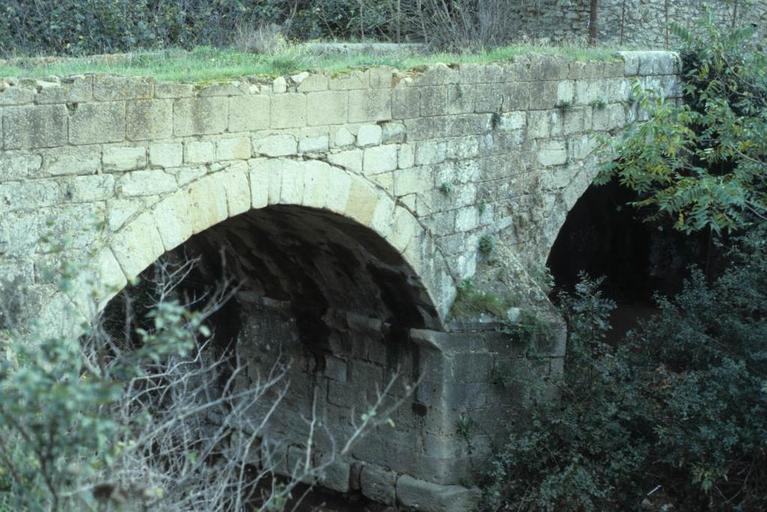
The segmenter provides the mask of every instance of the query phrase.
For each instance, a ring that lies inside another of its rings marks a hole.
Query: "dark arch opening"
[[[233,217],[196,235],[163,257],[178,261],[194,258],[200,261],[177,288],[177,293],[187,298],[204,295],[225,275],[239,288],[233,297],[210,318],[217,356],[236,357],[247,366],[243,386],[251,385],[281,361],[291,361],[286,370],[290,384],[279,408],[271,418],[264,434],[282,443],[288,454],[307,440],[307,419],[316,405],[328,430],[336,439],[345,439],[355,430],[349,415],[364,412],[395,373],[398,377],[391,399],[407,398],[399,418],[404,425],[418,424],[418,402],[408,389],[420,378],[422,358],[418,346],[409,337],[412,328],[441,330],[439,315],[420,279],[398,251],[374,231],[338,214],[305,207],[280,205],[252,211]],[[406,463],[419,446],[418,436],[406,436],[404,441],[379,453],[384,447],[365,442],[347,456],[365,461],[383,457],[392,466]],[[123,304],[119,299],[108,304],[106,313],[119,319],[114,325],[120,329]],[[318,453],[329,452],[335,443],[327,437],[318,436],[313,442]],[[253,414],[263,416],[272,403],[268,401],[253,407]],[[144,273],[151,280],[151,268]]]
[[[619,336],[643,317],[654,312],[653,294],[673,294],[679,290],[691,262],[698,261],[705,252],[707,241],[703,236],[691,237],[675,231],[670,224],[661,222],[645,222],[645,213],[628,204],[637,199],[636,194],[613,181],[605,185],[589,187],[568,214],[549,255],[547,264],[555,280],[555,290],[571,291],[579,279],[581,270],[593,277],[605,276],[603,287],[607,295],[617,302],[618,307],[612,318],[614,330],[613,336]]]

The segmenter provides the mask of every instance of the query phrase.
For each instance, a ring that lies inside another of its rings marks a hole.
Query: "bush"
[[[274,24],[282,26],[286,36],[298,39],[331,38],[394,37],[395,1],[381,2],[369,0],[300,0],[290,3],[277,0],[128,0],[8,0],[0,4],[0,56],[45,54],[50,55],[74,55],[122,52],[157,48],[231,45],[251,38],[252,34]]]
[[[605,168],[599,180],[606,181],[614,178],[642,195],[635,205],[647,208],[653,219],[671,220],[678,229],[688,232],[710,229],[717,232],[736,230],[767,219],[767,56],[753,40],[753,26],[731,32],[723,31],[710,19],[696,32],[678,31],[685,44],[681,51],[684,65],[684,103],[665,100],[651,91],[643,91],[637,84],[634,93],[640,108],[651,114],[648,122],[635,124],[616,146],[617,158]]]
[[[601,179],[615,178],[641,195],[635,205],[649,209],[650,220],[675,222],[675,228],[685,232],[708,231],[726,268],[717,276],[706,276],[694,267],[681,292],[673,298],[656,297],[658,313],[614,345],[604,342],[612,303],[600,294],[597,281],[583,279],[573,296],[560,296],[570,333],[560,402],[533,401],[531,422],[515,432],[490,466],[484,501],[487,510],[605,511],[612,510],[715,510],[758,511],[767,509],[767,216],[767,59],[749,43],[751,29],[722,34],[710,20],[702,30],[707,40],[684,32],[684,104],[677,104],[635,87],[640,108],[651,114],[648,122],[636,124],[617,144],[617,160],[608,166]]]
[[[84,326],[85,334],[80,339],[64,336],[31,339],[13,324],[5,324],[0,331],[0,482],[0,511],[25,510],[75,511],[94,510],[230,511],[254,508],[266,512],[283,510],[298,484],[315,482],[340,454],[346,456],[367,431],[385,423],[406,398],[384,407],[384,399],[398,377],[393,376],[377,401],[358,418],[350,418],[356,428],[347,439],[335,439],[324,428],[320,413],[307,419],[305,452],[294,467],[283,468],[286,446],[267,434],[269,419],[286,395],[288,363],[280,358],[251,381],[230,339],[221,345],[208,326],[235,291],[232,282],[224,279],[214,287],[205,287],[196,282],[192,294],[184,280],[191,272],[196,260],[173,264],[164,259],[143,274],[140,282],[111,301],[105,313],[94,325]],[[335,449],[318,455],[315,440],[318,434],[328,435]],[[71,269],[70,278],[82,278],[82,269]],[[278,465],[291,473],[286,477],[277,474]],[[64,277],[62,290],[74,284]],[[10,306],[19,307],[15,297]]]
[[[536,402],[529,426],[513,436],[492,464],[484,501],[488,510],[565,510],[578,511],[635,510],[643,503],[651,509],[655,499],[683,511],[716,510],[758,511],[767,508],[767,289],[767,246],[764,229],[739,241],[730,269],[709,285],[698,271],[686,283],[683,291],[673,299],[658,298],[659,314],[643,324],[616,347],[604,343],[608,315],[613,305],[597,291],[597,282],[586,279],[578,285],[575,297],[562,297],[570,330],[565,376],[559,403]]]

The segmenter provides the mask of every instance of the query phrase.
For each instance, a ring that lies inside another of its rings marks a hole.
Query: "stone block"
[[[170,137],[173,132],[173,107],[172,100],[140,100],[127,102],[127,126],[126,131],[128,140],[140,140],[164,138]]]
[[[504,112],[513,111],[526,110],[529,108],[536,108],[534,100],[548,102],[555,93],[552,93],[556,86],[556,82],[544,82],[541,84],[537,84],[533,92],[531,83],[525,82],[511,82],[504,84],[498,84],[501,88],[503,96],[502,106]]]
[[[385,145],[365,149],[363,159],[363,170],[367,173],[373,173],[391,171],[397,168],[398,164],[398,158],[397,145]]]
[[[403,144],[399,146],[398,153],[398,169],[406,169],[415,166],[415,145],[411,144]]]
[[[302,127],[307,125],[307,95],[299,93],[287,93],[278,95],[272,96],[271,101],[271,127],[276,129]]]
[[[463,114],[475,112],[474,94],[472,88],[462,83],[447,85],[447,95],[446,112],[449,114]]]
[[[0,88],[0,106],[13,106],[29,104],[33,102],[35,98],[35,92],[33,89],[25,87],[14,86]]]
[[[505,131],[514,131],[523,129],[526,125],[526,112],[508,112],[500,115],[500,120],[498,124],[498,129]]]
[[[96,75],[93,79],[93,96],[96,101],[111,101],[131,99],[150,99],[153,95],[154,79],[147,77],[131,77],[100,75]]]
[[[394,176],[394,193],[398,196],[404,196],[409,194],[425,192],[434,188],[433,178],[431,168],[427,167],[416,167],[397,171]]]
[[[324,359],[324,375],[329,378],[339,382],[346,383],[348,376],[348,366],[347,361],[327,354]]]
[[[592,120],[592,111],[591,107],[586,107],[582,108],[576,108],[568,110],[562,113],[562,134],[567,135],[591,130]]]
[[[73,76],[65,78],[55,82],[48,82],[44,80],[38,81],[38,92],[35,98],[35,102],[39,104],[60,103],[78,103],[88,101],[92,99],[93,91],[93,76]]]
[[[475,488],[469,489],[463,486],[451,485],[439,485],[414,478],[408,475],[402,475],[397,479],[396,488],[397,503],[424,512],[465,512],[473,510],[478,505],[481,495],[480,491]]]
[[[568,77],[569,70],[569,62],[562,57],[548,55],[535,56],[531,64],[530,71],[534,79],[541,80],[560,80]]]
[[[118,230],[131,218],[138,214],[143,207],[143,203],[132,198],[128,199],[114,199],[107,201],[107,220],[110,231],[114,232]]]
[[[448,113],[448,92],[446,86],[431,86],[420,88],[420,92],[419,111],[421,116],[428,116],[443,115]]]
[[[180,143],[154,143],[149,145],[149,165],[166,168],[172,168],[181,166],[183,162],[183,145]]]
[[[270,97],[266,95],[244,95],[229,98],[228,119],[229,132],[253,131],[269,128],[270,121]]]
[[[351,176],[344,172],[334,172],[328,176],[328,190],[334,193],[327,196],[327,208],[332,211],[339,213],[343,213],[348,201],[349,192],[351,188],[352,181]]]
[[[39,172],[43,164],[43,157],[38,154],[32,154],[25,152],[13,152],[7,151],[5,152],[0,152],[0,182],[33,177]]]
[[[266,207],[269,203],[269,190],[271,175],[268,159],[254,159],[249,162],[249,172],[251,195],[251,208],[256,209]]]
[[[344,213],[349,217],[355,220],[362,225],[369,226],[372,222],[378,201],[376,191],[369,185],[362,181],[354,180],[349,191],[347,203],[344,209]],[[351,369],[351,377],[354,381],[355,370],[360,368],[360,362],[353,362]]]
[[[297,77],[293,77],[294,83],[297,83],[297,91],[301,93],[305,93],[328,90],[329,84],[329,80],[326,75],[319,73],[305,73],[301,79],[297,81]]]
[[[395,70],[393,68],[386,66],[377,66],[367,70],[369,84],[370,88],[377,89],[387,89],[392,87],[393,74]]]
[[[604,88],[605,82],[597,80],[580,80],[576,82],[575,95],[575,102],[579,105],[588,105],[600,101],[605,101],[602,96],[606,96]]]
[[[347,122],[348,114],[348,93],[344,91],[325,91],[321,92],[315,92],[307,95],[308,123],[309,126],[318,126],[334,124],[342,124]]]
[[[201,97],[214,96],[238,96],[243,94],[247,89],[247,85],[238,81],[230,81],[232,82],[213,83],[209,84],[199,85],[196,88],[197,95]]]
[[[152,213],[143,213],[115,234],[110,244],[113,253],[126,277],[130,279],[137,276],[163,253],[165,249],[155,223]]]
[[[103,152],[103,169],[106,171],[127,171],[146,167],[147,161],[146,155],[147,151],[144,146],[105,146]]]
[[[575,92],[575,82],[571,80],[565,80],[557,83],[557,104],[571,104],[574,102]]]
[[[328,161],[333,164],[355,172],[362,172],[363,168],[363,151],[357,149],[328,154]]]
[[[357,145],[361,147],[373,146],[381,144],[382,140],[382,129],[379,125],[367,124],[359,127],[357,135]]]
[[[567,144],[563,141],[549,141],[542,144],[538,151],[538,161],[541,165],[545,166],[564,165],[567,161]]]
[[[190,97],[195,95],[195,89],[193,84],[169,82],[159,82],[155,84],[154,93],[156,98],[171,98],[175,99],[180,98]]]
[[[334,145],[338,147],[343,147],[353,145],[355,142],[355,135],[350,132],[348,128],[342,126],[335,132],[334,139]]]
[[[225,220],[228,216],[228,208],[226,192],[217,175],[208,175],[190,184],[186,189],[187,199],[187,212],[184,220],[191,226],[192,233],[196,234]]]
[[[380,125],[382,129],[382,138],[381,142],[384,144],[398,143],[402,143],[406,141],[406,132],[404,123],[398,122],[387,122]]]
[[[196,166],[184,167],[172,169],[168,172],[172,172],[176,177],[179,187],[182,187],[198,179],[207,174],[208,169],[206,165],[198,165]]]
[[[316,161],[308,161],[304,163],[304,192],[302,205],[315,208],[325,208],[327,204],[327,200],[329,193],[328,185],[330,175],[333,171],[329,165],[324,162]]]
[[[533,110],[541,110],[554,108],[558,104],[559,82],[553,81],[541,82],[535,84],[534,90],[530,91],[529,104],[529,108]],[[524,110],[528,107],[523,107],[516,110]]]
[[[3,140],[5,149],[39,148],[62,146],[67,143],[67,108],[63,105],[38,105],[40,106],[16,107],[6,108],[3,113],[2,121],[3,127]]]
[[[113,197],[115,181],[113,175],[101,175],[76,176],[63,183],[64,185],[64,196],[68,201],[80,203],[83,202],[89,202],[102,201]]]
[[[184,163],[209,163],[216,160],[216,146],[213,141],[205,140],[201,140],[197,141],[188,141],[184,143]]]
[[[624,72],[625,76],[635,76],[639,74],[640,52],[628,51],[630,52],[619,52],[619,53],[623,60],[624,64]]]
[[[542,110],[528,112],[527,134],[529,138],[548,138],[550,135],[550,111]]]
[[[464,232],[473,230],[479,226],[479,213],[476,207],[472,206],[456,210],[455,215],[455,232]]]
[[[336,459],[325,466],[321,472],[319,478],[320,484],[324,487],[338,492],[345,493],[350,490],[350,478],[351,468],[350,464],[342,460]]]
[[[396,501],[396,490],[397,474],[380,467],[372,465],[366,465],[362,467],[360,478],[360,485],[363,495],[372,500],[387,505],[394,505]]]
[[[226,194],[228,213],[229,217],[241,214],[251,209],[251,193],[248,178],[248,165],[244,162],[235,162],[228,169],[217,174],[218,181],[222,184]]]
[[[270,204],[278,204],[301,205],[304,199],[304,192],[305,180],[304,175],[305,167],[303,163],[290,160],[282,161],[282,163],[275,174],[279,179],[279,190],[274,190],[271,186],[272,180],[270,180],[270,185],[269,200]]]
[[[349,122],[383,121],[392,119],[392,91],[388,89],[370,89],[366,90],[355,90],[349,92]]]
[[[173,133],[177,136],[182,136],[223,133],[227,129],[228,121],[228,97],[193,97],[176,99],[173,105]]]
[[[420,142],[416,145],[415,158],[415,166],[428,165],[440,163],[444,161],[446,157],[446,142],[437,142],[427,141],[425,142]]]
[[[41,235],[40,231],[46,229],[37,212],[31,213],[26,212],[8,213],[6,208],[0,219],[0,251],[4,258],[18,258],[27,257],[30,253],[35,251]],[[6,200],[9,196],[4,194],[5,185],[0,184],[0,200]]]
[[[398,87],[392,91],[392,117],[395,119],[402,119],[417,118],[420,114],[419,110],[420,106],[420,88],[414,87]]]
[[[125,139],[126,131],[126,108],[124,102],[105,102],[101,103],[82,103],[70,115],[69,139],[72,144],[86,144],[119,142]]]
[[[329,137],[326,133],[321,135],[311,136],[305,136],[300,139],[298,143],[298,149],[299,153],[323,153],[329,151]]]
[[[329,88],[332,90],[345,90],[366,89],[368,86],[368,76],[366,72],[358,71],[353,71],[333,77],[329,81]]]
[[[296,139],[293,135],[287,134],[275,134],[259,137],[254,136],[252,141],[253,153],[272,157],[293,155],[297,153],[298,144]]]
[[[193,233],[190,225],[186,221],[187,211],[188,205],[186,199],[186,192],[180,191],[165,198],[154,208],[153,213],[158,231],[166,251],[174,248],[183,243],[191,237]]]
[[[474,112],[481,113],[492,113],[499,112],[504,106],[504,99],[501,84],[478,84],[473,91],[474,99]]]
[[[216,151],[215,153],[217,160],[245,160],[251,157],[251,145],[250,138],[246,136],[240,136],[221,139],[216,141]]]
[[[570,62],[569,69],[568,78],[573,79],[594,79],[600,77],[603,66],[602,62],[590,61],[579,61]]]
[[[465,161],[475,157],[480,153],[478,137],[470,136],[466,137],[452,139],[447,142],[446,153],[447,158],[453,160],[461,160]]]
[[[288,85],[287,81],[284,77],[280,76],[275,78],[272,83],[272,92],[275,94],[283,94],[287,92]]]
[[[117,184],[117,189],[119,194],[124,197],[147,196],[173,192],[177,189],[177,183],[175,177],[160,170],[147,170],[143,171],[136,171],[127,173],[120,178]]]

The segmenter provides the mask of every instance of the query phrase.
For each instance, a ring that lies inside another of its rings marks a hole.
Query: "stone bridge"
[[[374,500],[428,510],[468,510],[477,493],[472,488],[492,447],[506,433],[505,413],[518,412],[523,387],[498,387],[500,369],[522,367],[525,351],[489,325],[451,320],[450,311],[461,282],[480,277],[488,249],[497,240],[516,277],[505,285],[518,295],[530,294],[535,282],[529,274],[543,265],[568,212],[596,175],[598,137],[613,135],[641,115],[630,94],[634,80],[670,96],[678,96],[678,57],[666,52],[626,52],[609,61],[575,61],[539,56],[492,64],[433,65],[408,72],[382,67],[332,76],[320,73],[202,85],[157,82],[149,78],[89,75],[43,80],[0,79],[0,281],[28,288],[31,302],[21,314],[34,315],[48,332],[72,332],[79,321],[90,319],[116,292],[170,250],[206,256],[210,274],[222,249],[242,288],[235,300],[237,308],[224,327],[251,365],[253,379],[273,360],[275,344],[292,357],[291,390],[271,425],[271,439],[282,442],[285,469],[306,438],[303,419],[316,393],[327,422],[341,438],[395,368],[417,387],[394,416],[394,425],[373,431],[347,456],[334,461],[321,483],[342,492],[358,490]],[[560,326],[533,363],[538,375],[561,374],[565,340]],[[84,269],[79,285],[66,292],[58,290],[56,264],[62,259]],[[318,441],[317,458],[327,454],[330,445]],[[471,440],[459,425],[472,425]]]

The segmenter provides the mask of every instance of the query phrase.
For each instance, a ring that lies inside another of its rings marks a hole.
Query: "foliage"
[[[483,256],[488,256],[492,253],[495,248],[496,243],[495,238],[491,235],[484,235],[479,239],[478,246],[479,251]]]
[[[188,312],[177,303],[163,302],[150,312],[152,330],[139,330],[140,344],[135,350],[122,352],[108,362],[91,361],[84,357],[79,340],[67,337],[43,339],[38,345],[13,343],[9,346],[10,356],[0,362],[0,449],[0,462],[7,473],[9,502],[35,510],[43,509],[60,510],[65,499],[78,494],[78,484],[96,477],[100,469],[113,464],[122,447],[113,441],[121,436],[121,426],[105,412],[121,399],[123,386],[132,379],[141,378],[141,369],[148,361],[161,362],[173,355],[183,356],[193,348],[195,332],[206,330],[199,315]],[[92,506],[97,493],[87,497],[76,496]]]
[[[640,506],[653,508],[655,497],[684,511],[713,510],[762,511],[767,505],[767,306],[767,247],[762,230],[741,240],[732,255],[732,267],[710,285],[697,271],[676,298],[658,298],[659,314],[643,324],[618,347],[605,343],[609,312],[614,306],[598,292],[598,281],[583,279],[572,297],[562,296],[570,331],[565,378],[560,387],[561,403],[542,401],[533,404],[530,425],[511,436],[509,441],[493,462],[485,495],[487,510],[568,510],[577,511],[638,510]],[[660,485],[661,492],[645,497]]]
[[[709,228],[717,232],[731,230],[765,218],[767,208],[767,57],[753,40],[753,26],[723,33],[711,16],[700,31],[677,30],[685,45],[681,53],[684,66],[684,102],[679,104],[636,85],[633,92],[641,112],[649,113],[649,121],[634,125],[616,147],[617,159],[603,170],[601,181],[616,178],[624,185],[640,193],[642,197],[634,204],[651,209],[651,220],[670,218],[678,229],[688,232]]]
[[[337,38],[393,37],[401,31],[393,25],[399,18],[395,1],[351,0],[297,0],[290,2],[275,0],[7,0],[0,5],[0,54],[56,54],[75,55],[131,51],[139,49],[176,47],[187,48],[202,45],[222,46],[241,39],[250,31],[257,31],[272,24],[282,25],[288,36],[300,39]]]
[[[458,288],[457,295],[450,315],[457,318],[468,317],[483,314],[489,314],[501,319],[505,319],[507,314],[507,310],[513,305],[509,299],[500,297],[493,293],[478,289],[471,280],[464,280]]]
[[[323,54],[313,51],[310,46],[294,45],[281,45],[279,40],[272,42],[276,48],[274,53],[258,53],[205,46],[186,51],[176,49],[152,52],[139,52],[135,54],[54,59],[21,58],[0,63],[0,77],[36,77],[63,76],[87,73],[108,73],[132,76],[151,76],[161,80],[182,81],[210,81],[257,76],[270,76],[291,74],[306,70],[320,70],[333,75],[351,70],[384,65],[406,70],[434,63],[483,63],[511,61],[521,56],[542,55],[556,55],[571,60],[605,61],[617,58],[613,51],[605,49],[586,49],[570,47],[543,47],[527,45],[518,45],[471,53],[420,53],[407,50],[383,54],[353,52],[341,54]],[[270,40],[260,43],[250,40],[250,36],[237,36],[244,39],[238,43],[246,47],[251,44],[268,44]]]

